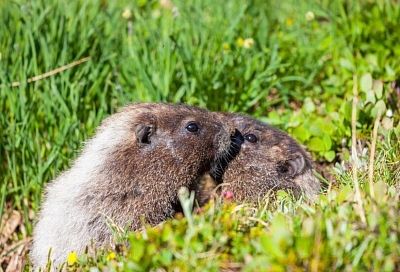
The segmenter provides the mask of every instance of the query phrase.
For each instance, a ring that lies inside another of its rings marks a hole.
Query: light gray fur
[[[69,170],[63,173],[47,186],[45,193],[45,200],[42,206],[37,224],[35,228],[33,236],[34,238],[30,256],[35,268],[44,266],[48,260],[49,249],[52,249],[51,259],[54,264],[59,264],[64,262],[69,252],[73,251],[82,252],[86,246],[90,243],[92,237],[87,227],[87,223],[89,216],[84,207],[72,200],[79,198],[86,185],[101,166],[107,155],[124,137],[127,132],[125,125],[127,121],[122,117],[108,123],[108,129],[100,129],[94,138],[88,141],[83,151]]]

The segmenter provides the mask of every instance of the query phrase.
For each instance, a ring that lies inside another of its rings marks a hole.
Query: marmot
[[[176,210],[178,203],[177,193],[180,187],[194,188],[202,175],[209,170],[217,181],[227,164],[239,150],[243,138],[234,126],[220,120],[220,115],[199,108],[183,105],[142,103],[128,106],[104,120],[92,139],[87,142],[80,156],[76,159],[71,168],[63,173],[47,186],[44,201],[40,212],[39,219],[34,231],[31,258],[35,268],[43,267],[47,262],[49,251],[51,247],[50,259],[55,267],[64,262],[69,252],[74,251],[81,253],[87,245],[104,246],[111,242],[112,234],[106,222],[110,220],[118,226],[136,230],[141,227],[143,222],[155,225],[172,216]]]
[[[314,199],[320,190],[320,186],[319,182],[313,173],[313,166],[312,161],[307,153],[295,140],[285,133],[267,124],[249,117],[238,114],[228,113],[220,113],[228,122],[233,122],[242,134],[245,140],[241,147],[239,155],[233,160],[229,164],[223,176],[223,182],[218,190],[224,194],[231,192],[234,200],[240,202],[255,202],[265,196],[269,193],[278,190],[288,190],[298,197],[301,193],[310,199]],[[213,194],[218,183],[206,175],[198,185],[196,198],[200,206],[206,203]]]

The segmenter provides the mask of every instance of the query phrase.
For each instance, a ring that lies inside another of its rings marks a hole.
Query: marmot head
[[[125,147],[117,150],[117,154],[122,150],[133,149],[139,152],[144,166],[156,161],[161,162],[170,170],[176,171],[183,167],[180,171],[184,170],[189,172],[194,171],[191,175],[206,171],[205,169],[209,169],[214,178],[222,178],[223,170],[232,158],[238,154],[243,138],[241,134],[235,127],[232,122],[226,122],[220,115],[200,108],[184,105],[160,104],[136,104],[125,108],[119,113],[130,117],[130,126],[129,130],[133,132],[130,139],[126,139],[123,143]],[[171,163],[171,165],[165,165],[165,163]]]
[[[239,155],[233,160],[229,164],[223,176],[223,183],[221,187],[222,193],[229,191],[233,193],[233,198],[238,201],[247,201],[254,202],[271,192],[278,190],[287,190],[298,196],[302,194],[312,199],[320,191],[320,185],[313,173],[313,169],[312,162],[305,150],[293,139],[285,133],[264,123],[243,115],[224,113],[220,113],[233,122],[243,135],[244,139]],[[200,189],[199,196],[199,202],[203,204],[207,194]],[[208,182],[205,178],[201,187],[210,189],[210,184],[203,185]]]

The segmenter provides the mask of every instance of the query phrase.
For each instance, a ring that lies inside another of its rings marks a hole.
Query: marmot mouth
[[[231,161],[239,154],[241,147],[244,141],[244,137],[243,136],[240,132],[239,130],[235,129],[235,131],[230,137],[230,144],[229,148],[222,153],[217,156],[212,164],[210,172],[211,177],[218,183],[221,183],[225,170],[228,166]]]

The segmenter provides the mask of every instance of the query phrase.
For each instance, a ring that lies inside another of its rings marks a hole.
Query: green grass
[[[0,1],[0,153],[0,215],[7,205],[23,212],[28,235],[32,230],[31,209],[38,212],[43,186],[69,165],[101,120],[120,106],[135,101],[156,101],[183,102],[215,110],[244,112],[282,128],[308,147],[316,161],[336,168],[339,173],[330,191],[311,206],[304,203],[293,203],[285,198],[262,213],[264,205],[259,206],[255,216],[267,225],[242,223],[249,216],[239,214],[236,222],[225,223],[222,218],[230,216],[233,208],[217,206],[209,209],[205,216],[195,216],[196,230],[187,230],[186,220],[174,220],[166,224],[174,229],[170,235],[186,242],[175,245],[165,244],[157,234],[153,238],[139,237],[135,244],[145,241],[157,252],[163,248],[171,248],[172,256],[166,253],[166,264],[147,253],[140,257],[125,252],[126,260],[118,259],[124,265],[143,265],[142,269],[157,266],[191,268],[206,265],[216,268],[223,263],[249,263],[249,269],[270,264],[272,270],[288,265],[299,268],[346,269],[372,267],[376,270],[394,270],[399,268],[399,260],[389,254],[399,254],[398,241],[391,236],[398,236],[398,194],[394,191],[400,179],[399,160],[399,93],[390,86],[400,75],[400,29],[400,6],[394,1],[293,1],[218,1],[204,0],[174,1],[176,9],[162,6],[159,1],[43,1],[16,1]],[[351,138],[351,110],[353,79],[356,74],[359,88],[357,137],[367,150],[360,166],[360,179],[366,213],[372,217],[365,226],[359,226],[359,219],[350,201],[353,183],[349,169]],[[379,135],[374,179],[381,189],[381,202],[377,203],[370,199],[365,185],[372,126],[379,110],[383,113]],[[27,79],[88,56],[92,57],[89,61],[48,78],[26,84]],[[268,245],[267,237],[287,237],[287,242]],[[195,254],[212,250],[215,263]],[[243,47],[242,40],[252,38],[255,43],[249,48]],[[301,226],[303,221],[317,226],[311,230]],[[278,230],[282,220],[286,222],[283,234]],[[224,237],[224,241],[210,241],[209,237]],[[130,18],[122,16],[125,10],[130,10]],[[20,87],[11,87],[12,82],[21,82]],[[278,249],[270,254],[269,246]],[[384,114],[390,109],[394,116]],[[307,250],[308,246],[314,249],[310,254]]]

